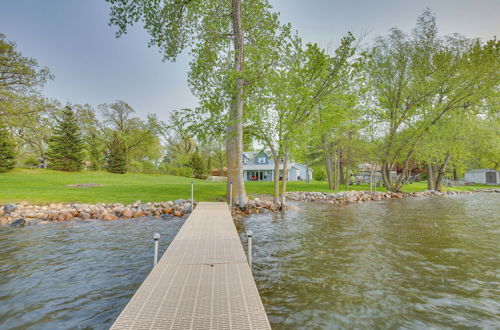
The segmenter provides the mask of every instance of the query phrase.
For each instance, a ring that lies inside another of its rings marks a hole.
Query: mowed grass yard
[[[47,204],[53,202],[74,203],[109,203],[118,202],[128,204],[140,200],[144,202],[155,202],[190,198],[190,182],[195,181],[195,200],[202,201],[224,201],[225,189],[225,183],[201,180],[157,174],[141,174],[137,173],[117,174],[87,171],[72,173],[41,169],[16,169],[7,173],[0,173],[0,204],[11,203],[18,203],[26,201],[32,204]],[[287,182],[287,191],[309,191],[330,192],[326,182],[314,181],[308,184],[304,182]],[[250,196],[273,193],[273,182],[246,182],[247,192]],[[403,190],[407,192],[422,191],[427,188],[425,181],[406,185]],[[476,185],[471,186],[448,188],[452,190],[470,190],[489,186]],[[88,183],[101,184],[97,187],[65,187],[67,185]],[[367,184],[350,186],[348,190],[370,190]],[[339,190],[346,190],[346,186],[341,186]],[[385,189],[379,187],[379,191]]]

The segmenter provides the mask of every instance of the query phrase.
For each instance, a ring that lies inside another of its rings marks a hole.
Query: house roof
[[[491,171],[496,172],[495,170],[491,169],[473,169],[466,172],[467,173],[482,173],[489,172]]]

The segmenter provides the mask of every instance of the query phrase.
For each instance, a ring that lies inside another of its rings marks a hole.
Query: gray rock
[[[177,201],[176,199],[174,203],[176,204],[180,204],[184,202],[184,200],[182,199],[178,199]]]
[[[17,209],[17,205],[13,204],[6,204],[3,209],[6,214],[10,214],[12,212]]]
[[[10,227],[21,227],[26,225],[26,220],[24,218],[21,218],[17,219],[10,223]]]

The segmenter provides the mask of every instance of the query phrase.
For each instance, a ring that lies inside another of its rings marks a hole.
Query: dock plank
[[[223,203],[199,203],[182,227],[163,256],[128,303],[111,328],[116,329],[271,329],[240,240],[227,205]]]

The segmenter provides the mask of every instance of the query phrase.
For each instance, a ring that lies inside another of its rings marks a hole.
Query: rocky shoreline
[[[420,197],[448,196],[453,195],[471,194],[474,192],[493,192],[500,193],[500,189],[496,188],[484,188],[471,191],[452,191],[442,192],[431,190],[420,192],[403,193],[399,192],[378,192],[370,193],[366,191],[343,191],[335,193],[315,192],[287,192],[286,196],[289,200],[311,202],[325,202],[335,204],[343,204],[370,201],[378,201],[392,199],[398,199]]]
[[[26,202],[22,202],[17,205],[13,204],[0,205],[0,225],[8,225],[12,227],[20,227],[30,225],[47,224],[53,222],[61,222],[73,220],[98,220],[111,221],[121,219],[147,217],[161,218],[166,220],[181,217],[191,212],[191,200],[180,199],[175,201],[144,203],[140,201],[127,205],[119,203],[100,204],[70,204],[54,203],[42,206],[30,205]],[[344,191],[335,193],[315,192],[286,192],[287,200],[310,202],[323,202],[335,204],[344,204],[369,201],[376,201],[417,197],[472,194],[471,191],[450,191],[446,192],[430,191],[406,193],[382,192],[371,193],[364,191]],[[256,198],[249,201],[245,208],[233,207],[231,211],[233,216],[240,217],[251,214],[282,211],[282,206],[265,199]],[[473,192],[493,192],[500,193],[500,188],[484,188],[475,190]],[[287,205],[286,209],[294,208],[294,205]],[[193,205],[196,206],[196,200]]]
[[[55,203],[41,206],[31,205],[26,202],[22,202],[17,205],[13,204],[0,205],[0,225],[8,225],[12,227],[19,227],[31,225],[47,224],[53,222],[57,222],[85,220],[98,220],[111,221],[121,219],[147,217],[153,217],[167,220],[186,215],[191,213],[191,200],[178,199],[180,200],[173,201],[150,203],[143,203],[139,200],[132,204],[126,205],[119,203],[80,204],[76,203],[69,204]],[[251,200],[244,209],[236,208],[232,210],[233,215],[238,215],[280,210],[279,206],[269,201],[265,201],[257,199]],[[194,201],[194,207],[198,203]]]

